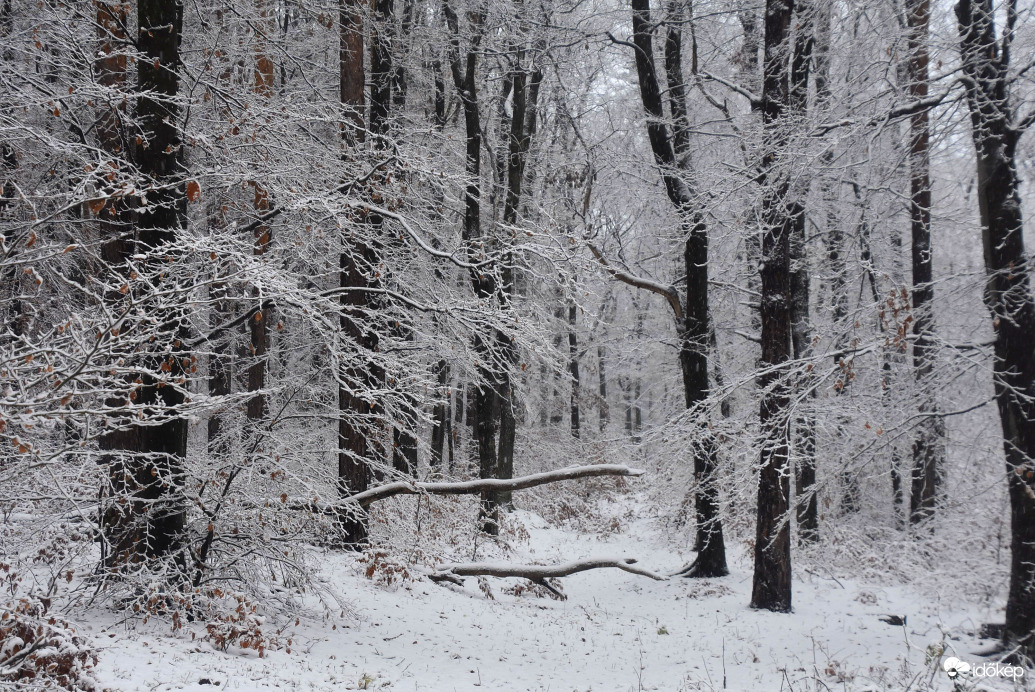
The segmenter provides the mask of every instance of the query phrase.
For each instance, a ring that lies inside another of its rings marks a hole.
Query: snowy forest
[[[0,0],[0,688],[73,690],[300,689],[667,691],[1035,690],[1035,292],[1024,241],[1035,203],[1035,35],[1035,2],[1018,0]]]

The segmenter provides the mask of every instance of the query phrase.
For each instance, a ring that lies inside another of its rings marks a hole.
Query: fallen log
[[[636,566],[637,560],[632,558],[615,559],[603,558],[592,558],[555,565],[520,565],[500,563],[461,563],[440,565],[431,576],[433,579],[455,581],[450,577],[484,576],[525,578],[538,584],[549,578],[558,578],[593,569],[614,568],[660,581],[668,580],[666,577]]]
[[[601,476],[639,476],[644,474],[644,470],[632,469],[624,465],[608,464],[573,467],[510,479],[479,479],[457,482],[425,482],[399,481],[385,484],[343,499],[337,504],[340,506],[355,503],[364,508],[377,501],[404,494],[423,494],[446,495],[475,494],[492,491],[515,491],[561,481]]]

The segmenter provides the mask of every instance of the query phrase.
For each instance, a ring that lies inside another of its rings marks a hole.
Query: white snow
[[[780,614],[750,610],[751,563],[748,545],[730,545],[731,575],[721,579],[656,581],[609,568],[580,573],[562,580],[568,601],[503,594],[502,589],[518,579],[487,579],[495,599],[487,598],[473,577],[462,587],[436,585],[424,579],[383,588],[361,575],[348,555],[330,554],[325,573],[353,605],[358,616],[345,620],[305,622],[294,628],[291,652],[273,650],[264,657],[217,652],[182,633],[172,637],[161,625],[113,625],[115,615],[96,615],[88,632],[103,649],[95,676],[103,686],[118,690],[296,689],[301,690],[386,689],[402,691],[507,691],[598,692],[708,690],[953,690],[940,662],[951,655],[974,664],[983,661],[975,654],[993,644],[972,635],[981,622],[1001,621],[1003,615],[923,592],[922,587],[883,586],[795,571],[793,614]],[[520,563],[558,563],[602,554],[638,557],[640,566],[665,574],[679,569],[689,556],[674,553],[651,518],[627,520],[622,532],[602,538],[549,527],[534,513],[517,513],[531,537],[512,557]],[[1001,678],[970,681],[966,689],[1035,689],[1027,679],[1016,683]],[[886,625],[879,616],[907,616],[907,627]],[[643,505],[633,504],[634,516],[642,516]]]

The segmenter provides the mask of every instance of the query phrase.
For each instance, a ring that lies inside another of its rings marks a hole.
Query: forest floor
[[[103,686],[117,690],[297,689],[302,690],[381,689],[435,692],[488,691],[598,692],[712,690],[772,691],[865,690],[953,690],[939,661],[951,655],[977,665],[992,643],[975,636],[980,623],[995,617],[980,607],[931,596],[915,586],[873,584],[795,569],[793,614],[778,614],[750,610],[751,560],[745,545],[731,545],[731,575],[722,579],[657,581],[612,569],[585,572],[563,579],[567,601],[503,593],[520,580],[488,579],[492,599],[469,577],[464,587],[440,586],[425,579],[405,580],[386,587],[366,578],[350,557],[330,554],[326,573],[336,588],[352,603],[355,613],[341,621],[322,620],[294,627],[292,651],[270,651],[261,659],[249,652],[223,653],[192,639],[187,631],[172,635],[156,624],[112,625],[100,614],[88,624],[89,633],[102,649],[95,676]],[[530,535],[506,561],[554,563],[586,557],[636,557],[645,568],[668,574],[683,565],[683,558],[671,550],[657,521],[639,516],[646,503],[629,497],[611,509],[623,517],[619,533],[593,536],[553,527],[529,511],[515,514]],[[1035,690],[1035,672],[1019,678],[973,678],[958,689]],[[907,616],[907,626],[886,625],[881,616]]]

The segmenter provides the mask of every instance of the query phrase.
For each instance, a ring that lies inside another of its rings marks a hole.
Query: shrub
[[[0,608],[0,683],[30,684],[40,687],[52,687],[70,690],[93,691],[97,686],[89,674],[97,662],[97,655],[85,639],[77,634],[69,622],[48,612],[51,604],[50,598],[36,594],[17,595],[19,579],[9,564],[0,563],[4,583],[9,586],[12,594]]]

